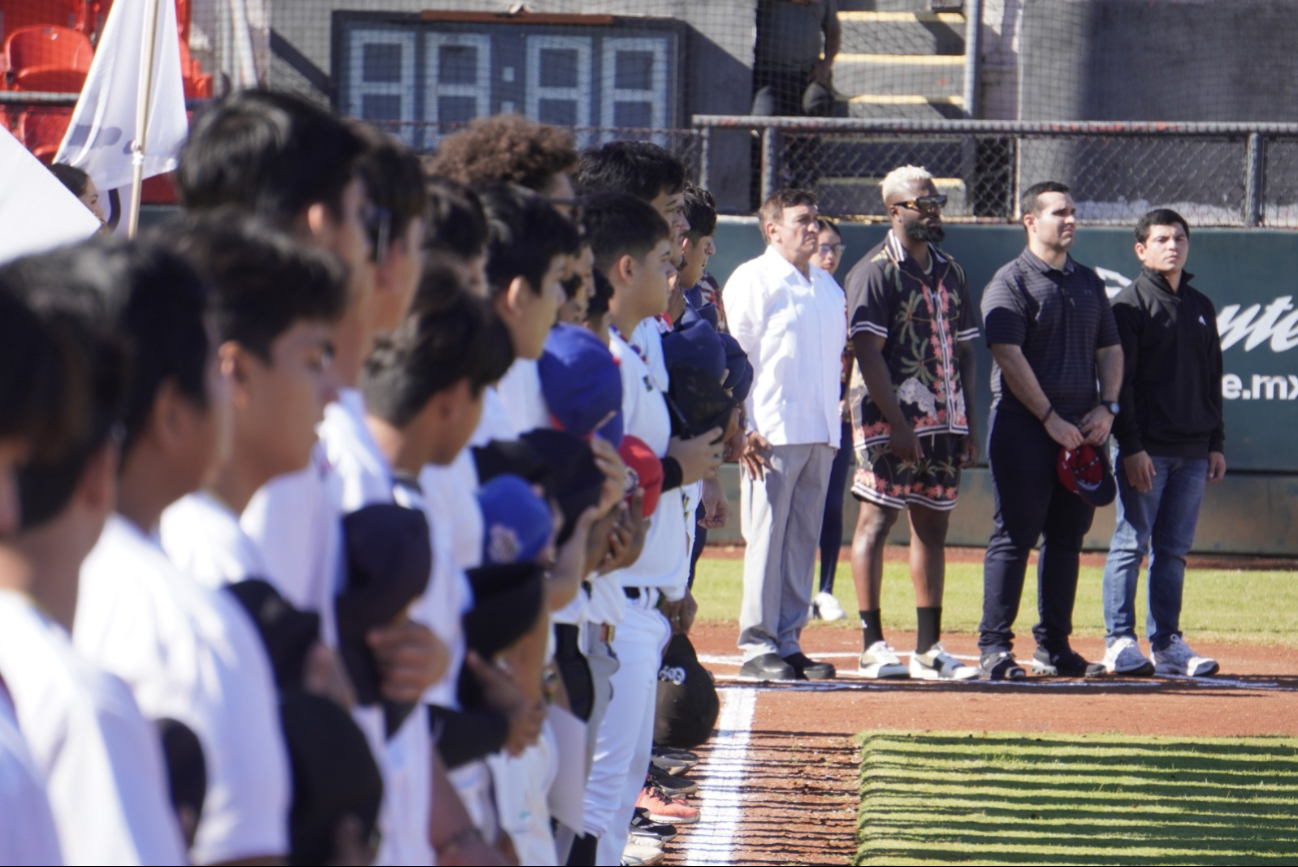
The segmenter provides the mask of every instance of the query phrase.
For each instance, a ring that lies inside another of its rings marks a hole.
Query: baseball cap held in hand
[[[1076,450],[1060,449],[1057,465],[1057,471],[1060,482],[1094,508],[1106,506],[1114,501],[1117,491],[1116,483],[1103,452],[1085,443]]]

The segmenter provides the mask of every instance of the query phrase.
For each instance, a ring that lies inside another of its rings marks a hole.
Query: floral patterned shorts
[[[934,510],[945,511],[953,509],[958,501],[960,473],[959,460],[960,436],[948,433],[921,434],[919,438],[924,456],[919,462],[903,462],[891,453],[889,441],[854,445],[858,465],[852,487],[852,494],[859,500],[898,510],[913,502]]]

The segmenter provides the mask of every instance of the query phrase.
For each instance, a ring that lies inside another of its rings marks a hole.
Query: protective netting
[[[1013,219],[1018,190],[1046,177],[1071,184],[1086,221],[1127,221],[1148,204],[1178,206],[1199,224],[1298,226],[1297,132],[1276,125],[1298,121],[1298,0],[731,0],[161,0],[176,3],[187,91],[194,108],[232,88],[258,85],[290,91],[390,129],[419,151],[434,151],[442,137],[477,116],[509,111],[572,128],[583,146],[622,137],[650,138],[680,154],[696,175],[704,170],[724,212],[750,213],[767,188],[792,184],[815,187],[830,214],[867,217],[879,215],[878,182],[891,167],[910,162],[928,167],[951,200],[951,219]],[[113,0],[0,0],[1,121],[43,159],[52,158]],[[941,126],[970,118],[1022,123],[1127,122],[1215,123],[1213,131],[1195,135],[1079,128],[1071,132]],[[869,126],[783,132],[762,139],[767,117],[887,123],[887,130]],[[704,133],[696,116],[749,118],[748,128],[731,125]]]

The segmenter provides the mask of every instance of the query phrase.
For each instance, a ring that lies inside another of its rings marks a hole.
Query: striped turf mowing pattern
[[[1103,735],[937,734],[863,733],[856,864],[1263,864],[1298,863],[1298,740],[1287,738],[1190,739]]]

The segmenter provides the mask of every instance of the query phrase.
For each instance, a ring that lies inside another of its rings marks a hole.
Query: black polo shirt
[[[1019,346],[1047,398],[1061,417],[1075,424],[1098,403],[1095,350],[1119,344],[1120,340],[1103,282],[1093,270],[1067,257],[1062,269],[1052,268],[1026,248],[1019,257],[1002,267],[984,290],[981,301],[987,344],[1010,344]],[[994,411],[1029,412],[1005,384],[999,365],[993,364],[991,379]]]

